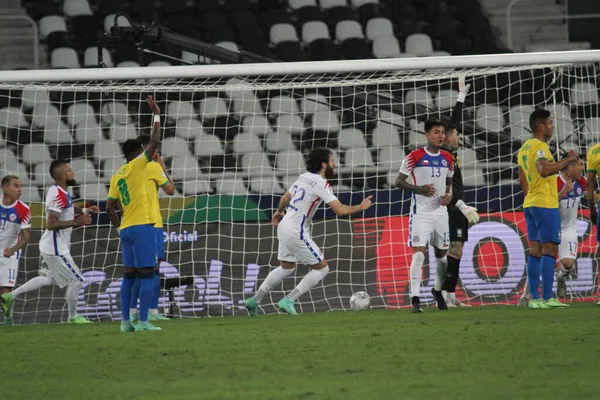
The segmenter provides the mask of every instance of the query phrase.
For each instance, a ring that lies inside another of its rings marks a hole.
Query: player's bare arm
[[[78,227],[91,224],[91,216],[88,214],[83,214],[78,216],[73,220],[59,221],[60,213],[53,211],[49,211],[46,223],[46,228],[49,230],[58,230]]]
[[[175,189],[174,182],[171,177],[169,173],[167,171],[164,161],[157,151],[154,155],[153,158],[152,156],[153,161],[157,162],[161,167],[166,177],[169,181],[170,182],[161,187],[164,193],[170,196],[171,196],[175,193]]]
[[[272,225],[276,227],[279,223],[281,219],[285,214],[285,210],[289,204],[290,200],[291,202],[292,195],[290,192],[286,192],[281,198],[277,209],[272,218]]]
[[[335,200],[329,203],[330,208],[334,211],[337,216],[341,216],[352,215],[360,212],[366,210],[371,207],[372,203],[372,196],[369,196],[363,200],[359,205],[351,206],[346,205],[342,204],[339,200]]]
[[[527,179],[525,174],[521,167],[519,166],[518,170],[519,174],[519,183],[524,196],[528,196],[527,195],[529,188]]]
[[[22,229],[21,232],[20,239],[17,244],[13,247],[5,249],[4,253],[4,257],[11,257],[12,255],[20,250],[25,248],[29,241],[31,236],[31,232],[30,228],[25,228],[27,229]]]
[[[82,208],[74,206],[74,211],[75,215],[90,214],[96,214],[100,211],[98,206],[93,206],[86,208]]]
[[[593,224],[596,224],[597,220],[597,211],[596,206],[597,202],[595,198],[596,193],[595,192],[595,185],[596,181],[597,173],[596,171],[588,171],[586,177],[587,177],[586,194],[586,198],[590,212],[590,219]]]
[[[574,150],[570,150],[565,158],[557,162],[552,163],[545,159],[541,159],[536,162],[536,166],[541,177],[545,178],[549,176],[554,175],[561,171],[566,165],[578,159],[579,157],[578,153]]]
[[[119,228],[120,226],[120,221],[117,215],[116,210],[116,201],[109,198],[106,204],[106,211],[112,224],[115,228]]]
[[[435,193],[435,188],[433,184],[428,184],[421,186],[414,185],[410,184],[406,181],[408,177],[406,174],[399,173],[395,183],[398,188],[405,190],[411,191],[424,196],[429,197],[433,196]]]
[[[153,96],[148,96],[147,102],[154,115],[153,126],[149,143],[145,150],[148,157],[152,158],[154,155],[160,143],[161,135],[161,126],[159,117],[160,115],[160,109],[157,104]]]
[[[452,199],[452,178],[447,176],[446,181],[446,190],[444,195],[442,198],[442,205],[448,205]]]

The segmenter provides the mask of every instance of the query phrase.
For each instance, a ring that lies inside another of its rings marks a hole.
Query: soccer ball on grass
[[[360,291],[353,294],[350,298],[350,309],[357,311],[366,309],[370,307],[371,300],[369,295],[365,291]]]

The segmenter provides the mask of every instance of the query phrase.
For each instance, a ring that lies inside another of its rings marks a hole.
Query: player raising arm
[[[54,160],[50,165],[49,172],[55,183],[48,190],[45,203],[46,219],[46,227],[39,244],[41,256],[46,268],[40,270],[40,276],[33,278],[12,292],[2,295],[2,307],[6,317],[11,318],[12,308],[15,298],[23,294],[40,288],[44,286],[56,285],[62,288],[66,286],[66,297],[68,309],[68,323],[77,324],[86,324],[91,322],[86,318],[77,314],[77,302],[83,279],[79,268],[70,254],[71,240],[71,235],[73,228],[91,224],[91,217],[88,213],[98,213],[98,207],[94,206],[87,209],[82,209],[75,207],[67,187],[75,185],[74,174],[69,164],[63,160]]]
[[[31,213],[29,207],[23,202],[20,199],[22,191],[20,179],[17,175],[9,175],[4,176],[0,183],[3,194],[0,201],[0,224],[2,227],[0,230],[0,252],[3,256],[0,260],[0,294],[11,292],[15,285],[17,277],[19,261],[22,251],[30,240],[30,226]],[[12,325],[11,309],[6,311],[4,322],[5,326]]]
[[[453,161],[450,153],[442,149],[445,137],[445,125],[438,121],[425,121],[425,134],[428,143],[426,147],[420,148],[413,151],[403,160],[396,182],[396,187],[413,192],[410,213],[410,227],[408,243],[413,253],[410,268],[410,294],[413,314],[423,312],[420,306],[420,287],[422,279],[422,268],[425,258],[425,253],[430,239],[434,248],[437,265],[435,286],[432,291],[440,310],[447,310],[447,306],[441,292],[446,275],[447,263],[447,251],[449,244],[449,228],[447,206],[452,198]],[[412,176],[413,184],[407,182],[408,176]]]
[[[154,217],[150,208],[147,190],[146,166],[152,159],[160,143],[160,110],[152,96],[148,96],[148,104],[154,114],[153,125],[150,141],[145,151],[139,139],[130,139],[124,142],[123,150],[127,163],[118,170],[111,178],[106,210],[114,226],[120,229],[119,233],[122,246],[122,256],[124,268],[124,278],[121,283],[120,294],[121,310],[123,319],[121,323],[121,332],[141,331],[150,330],[162,330],[148,322],[148,313],[152,300],[157,253],[156,248],[156,236],[154,230]],[[133,285],[137,276],[141,279],[139,299],[140,297],[139,323],[134,327],[130,320],[130,308]],[[121,204],[123,221],[119,221],[115,208],[117,202]]]
[[[331,150],[324,148],[315,148],[309,154],[306,161],[307,172],[301,175],[282,197],[277,210],[272,217],[272,224],[277,227],[277,234],[279,242],[278,251],[278,258],[281,266],[271,271],[253,297],[244,301],[244,305],[252,316],[258,316],[258,305],[264,297],[271,289],[285,278],[293,274],[298,262],[310,266],[311,270],[291,292],[278,303],[278,308],[291,315],[298,315],[293,304],[301,295],[307,292],[325,277],[329,271],[328,264],[321,251],[311,237],[311,224],[313,216],[323,201],[339,216],[356,214],[367,209],[371,206],[371,196],[367,197],[359,205],[349,206],[342,204],[333,193],[327,179],[333,178],[335,166]]]
[[[534,137],[525,142],[518,153],[519,177],[523,191],[526,195],[523,206],[530,245],[530,250],[527,268],[529,290],[532,296],[528,306],[534,309],[569,306],[552,297],[552,291],[556,258],[558,251],[558,246],[561,242],[560,233],[560,219],[557,183],[557,173],[570,163],[578,159],[578,154],[573,150],[569,151],[567,157],[556,163],[547,143],[553,132],[553,122],[549,111],[540,109],[535,111],[530,115],[529,124]],[[542,276],[542,301],[539,292],[540,272]]]

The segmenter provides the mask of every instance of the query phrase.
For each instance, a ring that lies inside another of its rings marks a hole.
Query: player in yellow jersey
[[[159,271],[160,263],[165,260],[163,228],[162,218],[158,196],[158,191],[161,187],[163,192],[170,196],[174,194],[175,190],[173,181],[167,172],[164,162],[157,151],[153,157],[153,162],[146,164],[147,189],[150,208],[154,214],[154,227],[157,249],[157,265],[154,271],[153,288],[153,295],[148,317],[149,321],[169,320],[158,312],[158,305],[161,287],[160,273]],[[141,281],[138,277],[134,283],[130,306],[130,321],[136,325],[138,318],[138,312],[137,305]]]
[[[530,116],[529,123],[533,136],[523,144],[518,154],[519,178],[525,197],[523,205],[530,247],[530,251],[527,268],[529,289],[531,297],[529,307],[534,309],[569,306],[552,297],[552,288],[554,281],[554,273],[560,238],[560,220],[557,185],[557,173],[563,169],[567,164],[580,158],[577,153],[572,149],[563,160],[556,162],[548,147],[548,142],[553,132],[553,122],[549,111],[540,109],[533,112]],[[542,276],[542,300],[539,293],[540,272]]]
[[[590,219],[592,223],[596,224],[597,227],[600,226],[598,219],[598,213],[595,192],[595,187],[598,173],[600,173],[600,143],[593,145],[588,151],[586,160],[587,164],[587,180],[586,197],[590,213]],[[600,230],[597,230],[597,243],[600,243]],[[600,305],[600,301],[596,304]]]
[[[148,313],[152,298],[154,270],[157,258],[156,249],[156,239],[154,231],[155,216],[150,207],[147,187],[146,166],[152,159],[160,143],[160,110],[152,96],[148,96],[148,104],[154,113],[153,126],[149,143],[145,151],[139,139],[130,139],[123,143],[123,152],[127,161],[111,178],[106,210],[114,226],[120,229],[124,275],[120,290],[120,297],[122,312],[121,332],[152,330],[161,330],[148,322]],[[133,284],[138,274],[141,280],[139,322],[135,327],[130,321],[129,309]],[[118,219],[115,208],[118,201],[122,210],[122,221]]]

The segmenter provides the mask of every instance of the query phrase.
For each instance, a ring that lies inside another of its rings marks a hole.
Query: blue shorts
[[[123,264],[125,267],[146,268],[154,268],[157,264],[157,255],[156,236],[153,225],[149,224],[143,225],[136,225],[125,228],[120,231],[120,236],[122,247]]]
[[[558,208],[529,207],[524,209],[528,236],[530,242],[535,241],[542,243],[547,243],[552,242],[557,244],[561,244],[561,226],[559,210]]]
[[[154,228],[155,234],[156,245],[157,259],[160,260],[165,260],[164,243],[164,241],[163,228]]]

